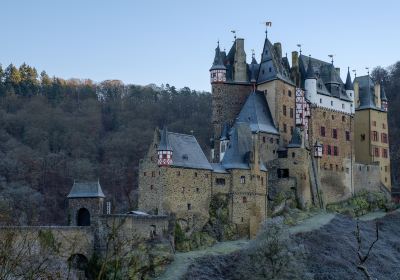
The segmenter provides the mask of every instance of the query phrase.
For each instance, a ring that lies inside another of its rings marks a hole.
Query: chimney
[[[244,39],[240,38],[239,38],[237,39],[236,40],[236,49],[234,61],[234,80],[238,82],[247,82],[248,80],[247,73],[246,54],[244,48]]]
[[[281,43],[279,42],[275,43],[274,44],[274,48],[279,58],[282,58],[282,50]]]
[[[298,53],[297,51],[293,51],[292,54],[292,67],[294,68],[298,68],[299,66]]]
[[[340,68],[336,67],[338,68],[335,68],[336,71],[339,77],[340,77]]]
[[[381,108],[381,101],[380,94],[381,88],[380,90],[380,85],[381,84],[377,83],[376,82],[374,90],[375,94],[375,103],[376,107]]]

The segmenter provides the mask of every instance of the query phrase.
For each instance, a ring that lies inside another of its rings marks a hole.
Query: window
[[[386,129],[386,124],[384,123],[382,123],[382,128],[385,129]]]
[[[334,156],[338,156],[339,154],[338,147],[336,146],[334,146]]]
[[[223,178],[216,178],[216,185],[225,185],[225,179]]]
[[[334,120],[335,119],[334,115],[331,115],[331,119]]]
[[[294,116],[294,112],[293,108],[290,108],[290,118],[293,118]]]
[[[196,171],[194,174],[194,177],[197,177],[198,175],[198,173]]]
[[[388,166],[386,166],[384,168],[386,173],[387,171],[388,173]]]
[[[388,138],[386,133],[381,133],[381,142],[384,143],[388,143]]]
[[[196,192],[199,193],[199,188],[196,188]]]
[[[373,131],[372,134],[372,140],[374,141],[378,141],[378,132],[377,131]]]
[[[327,145],[327,154],[330,155],[331,155],[332,150],[331,152],[331,146],[329,145]]]
[[[337,129],[332,129],[332,137],[335,139],[339,138],[337,136]]]
[[[388,158],[388,150],[387,149],[383,149],[382,152],[383,159],[384,158]]]
[[[192,208],[192,206],[189,202],[187,205],[188,210],[191,210]]]
[[[295,158],[295,152],[292,152],[292,158]]]
[[[177,171],[176,175],[177,173],[177,176],[180,176],[180,171]]]
[[[320,131],[321,136],[325,137],[325,127],[323,126],[321,126]]]
[[[283,132],[286,133],[287,131],[287,125],[285,124],[283,124]]]
[[[151,175],[152,173],[152,177],[155,177],[155,171],[152,171]]]
[[[293,127],[293,126],[290,127],[291,135],[293,135],[294,128]]]
[[[146,172],[143,172],[143,176],[145,177],[146,176]]]
[[[325,154],[325,147],[322,143],[321,145],[322,149],[322,154]]]
[[[380,148],[376,147],[374,149],[374,155],[375,157],[379,157],[379,149]]]
[[[289,89],[288,94],[288,96],[291,97],[292,93]]]
[[[241,184],[245,184],[245,176],[241,176],[240,178],[240,182]]]
[[[322,98],[320,98],[320,102],[322,105]]]
[[[350,141],[350,132],[348,131],[347,130],[345,136],[346,134],[345,138],[346,136],[346,141]]]
[[[269,72],[272,72],[272,68],[270,66],[269,68]]]
[[[150,189],[153,190],[154,186],[152,185],[151,184]]]
[[[372,125],[376,127],[376,121],[374,121],[373,120]]]
[[[342,116],[342,122],[345,122],[346,120],[345,116]]]
[[[266,137],[264,135],[262,139],[263,141],[264,144],[266,141]]]
[[[287,109],[286,105],[283,105],[283,115],[286,116],[287,114],[286,109]]]
[[[365,139],[365,134],[361,134],[360,137],[361,135],[361,141],[364,141]]]
[[[289,169],[279,169],[278,167],[277,172],[278,178],[288,178],[289,176]]]
[[[247,203],[247,197],[244,196],[242,199],[243,203]]]

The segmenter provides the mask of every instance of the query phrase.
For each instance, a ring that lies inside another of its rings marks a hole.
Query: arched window
[[[89,211],[85,208],[82,208],[78,210],[77,217],[77,225],[80,226],[90,226],[90,215]]]
[[[71,269],[74,270],[79,273],[79,275],[87,277],[88,276],[87,271],[88,264],[88,260],[84,255],[80,254],[73,254],[68,260],[68,264]]]

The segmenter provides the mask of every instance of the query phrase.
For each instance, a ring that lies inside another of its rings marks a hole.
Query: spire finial
[[[219,49],[219,38],[217,42],[217,46]]]
[[[271,21],[268,21],[264,22],[266,26],[266,31],[265,29],[266,36],[267,38],[268,32],[268,27],[272,27],[272,22]]]
[[[237,30],[231,30],[231,32],[234,36],[234,41],[236,41],[236,36]]]
[[[334,55],[332,54],[330,54],[327,56],[331,58],[331,63],[333,66],[334,62]]]
[[[302,48],[301,50],[302,46],[301,44],[297,44],[297,46],[299,49],[299,53],[301,56],[302,52]]]
[[[255,56],[255,50],[253,49],[251,49],[252,54],[252,58],[256,57]]]
[[[354,74],[355,79],[356,77],[356,70],[354,69],[352,71]]]
[[[365,68],[367,71],[367,75],[369,76],[370,75],[369,68],[370,67],[365,67]]]

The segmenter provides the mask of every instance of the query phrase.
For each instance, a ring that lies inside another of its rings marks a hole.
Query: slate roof
[[[213,63],[211,69],[210,67],[210,71],[213,70],[225,70],[226,68],[223,61],[223,53],[220,52],[219,42],[218,45],[216,49],[215,50],[215,55]]]
[[[164,126],[162,131],[161,133],[161,137],[159,145],[157,149],[159,151],[171,151],[172,149],[172,148],[169,143],[169,140],[167,136],[167,128],[168,127]]]
[[[348,71],[346,79],[345,88],[345,90],[352,90],[353,92],[354,88],[351,78],[349,67],[348,66]]]
[[[259,91],[255,91],[249,95],[238,116],[237,122],[241,122],[248,123],[252,132],[264,132],[274,134],[280,134],[274,125],[272,116],[267,102],[263,92]]]
[[[356,110],[367,109],[377,109],[379,110],[381,108],[376,107],[375,100],[375,89],[373,79],[368,75],[365,76],[355,77],[355,82],[358,82],[359,88],[359,98],[360,104],[358,108],[356,108]]]
[[[278,54],[272,44],[266,36],[262,53],[257,83],[262,83],[273,80],[279,79],[291,84],[295,84],[294,83],[291,78],[289,68],[288,70],[284,59]]]
[[[173,152],[172,158],[173,162],[172,166],[187,168],[192,168],[201,169],[212,170],[212,167],[201,148],[196,139],[193,135],[182,134],[170,132],[167,132],[168,140]]]
[[[301,80],[301,87],[304,88],[304,84],[305,80],[309,71],[310,59],[311,61],[311,65],[316,76],[317,80],[317,93],[341,99],[347,101],[351,101],[345,90],[345,86],[339,75],[334,67],[331,63],[322,61],[317,59],[302,55],[300,55],[299,60],[299,68],[302,79]]]
[[[99,198],[97,197],[104,198],[105,196],[99,183],[98,181],[92,182],[83,182],[75,181],[70,192],[67,197],[70,198]]]
[[[384,88],[385,87],[381,84],[380,90],[381,92],[381,101],[388,101]]]

